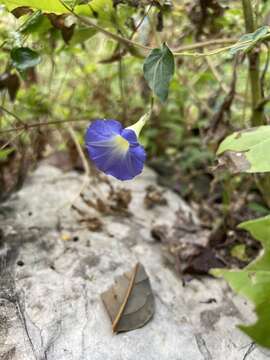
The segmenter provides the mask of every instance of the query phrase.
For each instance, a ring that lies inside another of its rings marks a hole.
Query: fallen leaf
[[[159,205],[163,206],[167,205],[167,200],[164,196],[163,192],[159,190],[155,187],[155,186],[151,185],[146,188],[146,192],[144,200],[144,204],[147,209],[152,209],[154,206]]]
[[[85,223],[87,227],[88,230],[93,231],[100,231],[102,229],[103,225],[102,221],[97,217],[87,217],[87,218],[79,220],[79,223]]]
[[[110,199],[112,203],[111,205],[111,209],[117,212],[124,212],[127,210],[132,199],[131,191],[129,189],[119,188],[117,190],[116,188],[112,194],[110,194]]]
[[[112,330],[117,333],[119,332],[128,331],[142,327],[151,319],[154,313],[154,298],[149,279],[142,264],[137,263],[133,270],[122,275],[115,279],[115,284],[106,291],[101,294],[101,298],[107,311],[112,323]]]
[[[182,269],[183,273],[188,274],[192,274],[203,275],[208,274],[209,270],[213,268],[224,268],[225,264],[223,260],[217,257],[215,253],[211,248],[207,247],[197,247],[198,253],[193,255],[189,260],[186,266]]]

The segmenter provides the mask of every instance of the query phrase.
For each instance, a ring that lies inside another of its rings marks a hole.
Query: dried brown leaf
[[[146,188],[146,194],[144,200],[144,204],[147,209],[151,209],[157,205],[163,206],[167,205],[167,200],[164,196],[163,192],[157,189],[155,186],[151,185]]]
[[[117,188],[119,189],[115,189],[113,193],[110,195],[111,205],[111,209],[117,212],[125,212],[127,209],[128,211],[129,204],[131,203],[132,197],[131,192],[129,189],[121,188]]]
[[[51,23],[56,29],[60,30],[64,41],[65,41],[66,44],[68,44],[73,35],[75,26],[75,24],[68,26],[65,23],[66,15],[57,15],[53,13],[50,13],[46,15],[49,19]]]
[[[20,18],[22,16],[33,12],[33,10],[26,6],[21,6],[16,8],[11,11],[12,13],[16,18]]]
[[[133,270],[122,275],[115,279],[115,284],[101,295],[102,300],[112,323],[113,331],[117,333],[119,332],[128,331],[142,327],[151,319],[154,313],[154,298],[149,279],[142,264],[137,263]]]
[[[226,265],[222,259],[217,256],[214,250],[209,247],[201,247],[197,246],[197,253],[196,253],[188,259],[188,261],[184,268],[183,267],[182,272],[185,274],[189,274],[204,275],[208,274],[209,270],[213,268],[222,268]]]
[[[9,95],[11,101],[14,101],[16,97],[17,91],[19,90],[20,84],[20,80],[17,74],[14,73],[12,74],[8,72],[6,72],[0,75],[0,91],[5,89],[8,91]]]
[[[244,172],[251,168],[251,164],[250,163],[245,155],[245,152],[241,152],[225,151],[219,159],[219,163],[217,168],[222,169],[226,168],[230,170],[233,174],[234,173]]]

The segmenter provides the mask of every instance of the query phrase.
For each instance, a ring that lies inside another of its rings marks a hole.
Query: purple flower
[[[98,169],[109,175],[111,175],[120,180],[128,180],[133,178],[142,172],[146,156],[144,148],[138,143],[138,136],[140,131],[146,120],[147,119],[141,118],[137,123],[129,128],[123,129],[121,123],[116,120],[103,120],[99,119],[92,122],[86,131],[85,142],[90,157]]]

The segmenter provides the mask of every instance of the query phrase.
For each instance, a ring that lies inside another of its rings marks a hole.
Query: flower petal
[[[88,127],[85,139],[88,152],[90,157],[97,167],[100,170],[121,180],[125,180],[132,179],[142,171],[146,156],[144,149],[137,141],[137,137],[134,131],[130,129],[123,129],[121,123],[115,120],[96,120]]]
[[[122,128],[123,130],[121,123],[115,120],[111,120],[97,119],[91,123],[87,130],[85,138],[86,142],[86,146],[88,143],[95,142],[105,140],[107,140],[111,138],[116,135],[121,134]]]
[[[129,151],[127,152],[126,156],[122,157],[114,157],[114,161],[111,164],[106,170],[106,173],[115,177],[120,180],[129,180],[140,174],[142,172],[146,156],[145,152],[142,146],[138,144],[136,147],[130,147]]]

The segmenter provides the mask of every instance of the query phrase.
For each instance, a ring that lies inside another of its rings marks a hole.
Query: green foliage
[[[255,32],[243,35],[239,40],[230,50],[230,54],[233,55],[241,51],[246,52],[250,51],[250,50],[260,42],[269,37],[269,26],[264,26],[259,28],[255,31]]]
[[[242,270],[226,270],[218,269],[212,270],[213,275],[224,277],[228,282],[234,291],[246,297],[254,303],[256,313],[258,318],[256,323],[250,326],[240,325],[240,329],[250,336],[259,344],[266,347],[270,347],[270,338],[265,334],[269,334],[270,330],[270,304],[269,300],[270,288],[270,216],[242,223],[239,227],[248,231],[263,245],[264,251],[258,258]]]
[[[166,101],[168,94],[169,85],[172,77],[174,73],[174,57],[168,46],[164,43],[160,49],[156,49],[152,50],[149,56],[145,59],[143,67],[144,76],[150,88],[151,88],[155,95],[159,97],[162,102]]]
[[[68,12],[64,5],[62,5],[60,1],[52,0],[3,0],[2,3],[6,6],[9,11],[11,11],[19,7],[26,6],[27,6],[33,9],[39,9],[43,11],[55,13],[59,13],[59,14]]]
[[[100,21],[108,22],[112,21],[113,11],[113,5],[112,0],[91,0],[91,4],[81,4],[75,6],[73,5],[79,3],[76,1],[46,0],[3,0],[2,3],[6,6],[9,11],[11,11],[19,7],[28,7],[32,9],[37,9],[47,13],[61,14],[65,14],[70,13],[70,9],[79,15],[85,15],[89,16],[98,17]]]
[[[228,154],[235,167],[234,171],[243,171],[251,173],[260,172],[270,172],[270,160],[268,156],[270,149],[270,126],[266,125],[245,130],[239,131],[227,137],[220,145],[217,152],[217,155]]]
[[[15,149],[13,148],[7,148],[9,149],[4,149],[0,150],[0,162],[3,161],[7,160],[8,156],[13,152],[14,152]]]
[[[247,255],[246,252],[246,246],[243,244],[239,244],[234,246],[233,247],[231,250],[231,256],[232,256],[242,261],[246,261],[250,260]]]
[[[26,47],[22,47],[18,48],[13,48],[10,54],[13,66],[20,71],[23,71],[33,67],[39,64],[41,60],[40,55],[36,52]]]
[[[176,2],[172,8],[167,1],[154,1],[150,7],[147,1],[80,0],[2,0],[9,11],[22,7],[30,7],[17,19],[6,12],[1,13],[0,34],[1,44],[0,63],[2,71],[0,78],[1,104],[10,111],[1,113],[0,125],[2,130],[13,128],[23,128],[18,116],[27,124],[63,121],[64,125],[53,126],[38,126],[38,131],[25,131],[19,136],[10,132],[0,140],[0,162],[5,165],[13,158],[12,170],[19,164],[17,153],[33,146],[33,153],[38,153],[40,159],[49,151],[69,148],[71,140],[64,127],[70,119],[79,139],[83,139],[86,124],[93,118],[117,118],[127,126],[136,121],[149,105],[151,97],[147,83],[155,96],[165,103],[170,89],[170,101],[164,106],[156,101],[152,117],[142,133],[142,141],[146,147],[149,163],[153,163],[168,184],[184,194],[192,194],[192,200],[196,199],[196,193],[205,194],[195,200],[202,204],[200,211],[206,210],[207,217],[216,216],[216,208],[229,209],[236,189],[244,187],[241,181],[226,174],[215,191],[209,182],[218,183],[211,171],[217,145],[226,134],[240,128],[248,128],[251,110],[249,92],[252,85],[248,84],[246,53],[260,51],[260,76],[262,85],[266,97],[270,92],[270,76],[267,70],[268,58],[265,43],[270,39],[269,26],[262,26],[252,33],[243,35],[237,43],[231,46],[230,55],[241,53],[243,60],[237,64],[237,81],[234,89],[232,79],[233,67],[226,43],[214,44],[220,40],[239,37],[244,31],[241,2],[226,2],[226,9],[219,6],[219,2],[206,2],[204,12],[200,14],[200,8],[187,1]],[[259,322],[252,326],[242,329],[262,345],[270,346],[262,331],[269,332],[269,284],[270,250],[268,229],[270,220],[266,218],[246,223],[241,227],[251,231],[262,243],[266,254],[244,270],[219,270],[235,289],[255,302]],[[217,153],[228,167],[233,166],[234,171],[256,172],[269,171],[270,125],[234,133],[222,141]],[[247,262],[246,246],[238,242],[231,250],[231,256]],[[257,24],[266,24],[270,6],[266,3],[257,7]],[[263,214],[270,213],[259,198],[252,198],[248,208]],[[174,57],[173,52],[178,53],[177,48],[185,46],[193,56]],[[209,48],[192,48],[199,38],[213,43]],[[143,63],[145,45],[154,48]],[[270,107],[266,101],[264,110],[266,114],[270,114]],[[204,53],[216,54],[212,57],[204,57]],[[208,198],[215,198],[218,202],[210,203]],[[131,41],[140,46],[125,45]],[[128,42],[116,41],[124,37]],[[84,16],[83,20],[71,13]],[[14,103],[10,104],[6,92]],[[42,57],[42,64],[36,67]],[[171,51],[166,42],[175,50]],[[235,215],[226,213],[227,217]]]
[[[93,36],[97,34],[97,32],[95,29],[91,28],[87,28],[79,27],[81,28],[77,29],[69,42],[69,45],[75,45],[84,43],[85,41],[89,39]]]

